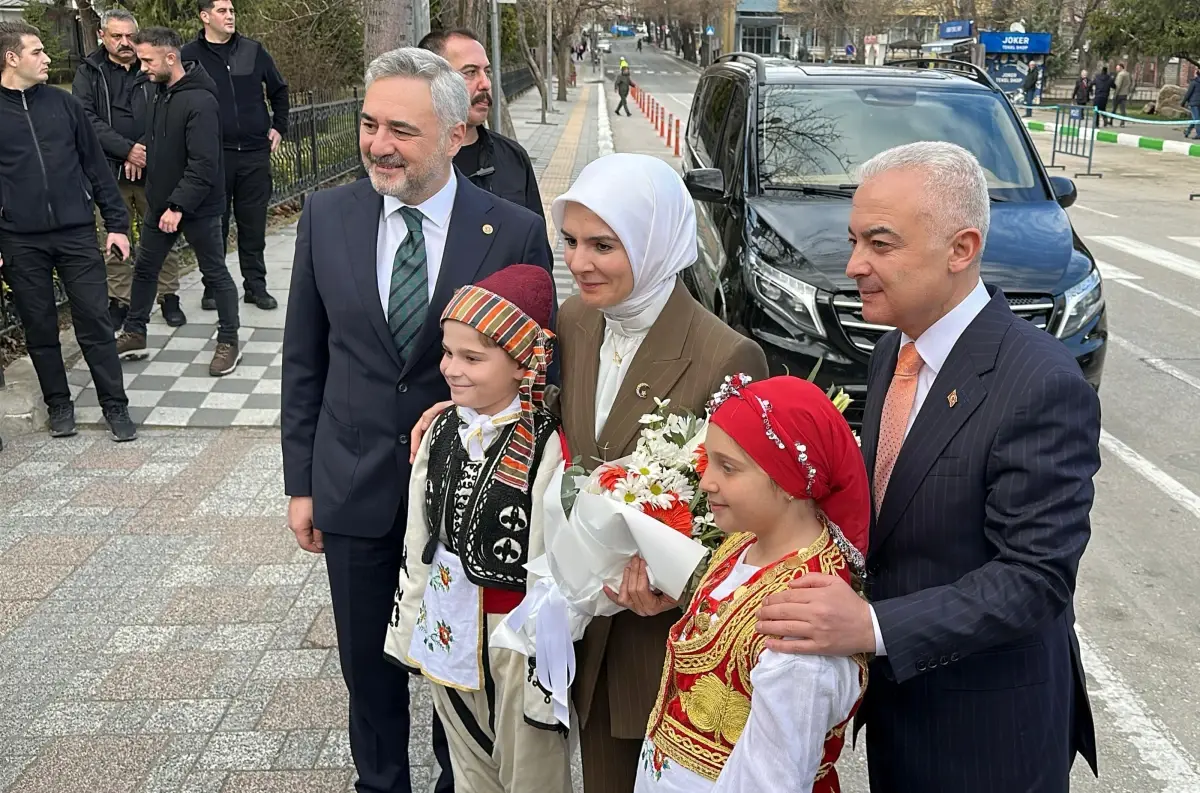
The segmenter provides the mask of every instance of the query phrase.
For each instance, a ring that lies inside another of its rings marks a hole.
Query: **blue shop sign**
[[[980,34],[979,41],[984,45],[986,53],[1050,54],[1052,35],[1047,33],[985,32]]]
[[[957,20],[940,23],[939,27],[939,38],[944,40],[949,39],[957,39],[970,38],[973,34],[973,21],[963,20]]]

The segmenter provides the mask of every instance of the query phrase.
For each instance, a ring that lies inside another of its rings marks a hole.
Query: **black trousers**
[[[135,263],[130,305],[124,326],[127,332],[145,334],[157,291],[158,278],[166,258],[181,232],[195,253],[205,289],[217,300],[218,322],[217,342],[237,344],[239,323],[237,290],[225,262],[224,246],[220,237],[220,220],[217,216],[195,218],[184,215],[176,232],[168,233],[159,230],[156,217],[150,216],[142,223],[137,259]]]
[[[628,95],[619,95],[620,100],[614,114],[620,114],[623,107],[627,116],[631,116],[632,115],[627,105]]]
[[[324,544],[342,672],[350,696],[349,732],[352,754],[359,778],[356,784],[357,793],[412,793],[409,756],[410,717],[409,708],[409,673],[384,658],[385,631],[391,617],[404,539],[405,514],[400,516],[389,534],[377,539],[324,534]],[[454,791],[448,745],[443,727],[435,712],[432,727],[433,750],[442,770],[436,789],[439,793]]]
[[[232,217],[237,223],[237,248],[244,290],[248,292],[263,291],[266,287],[265,242],[267,210],[273,190],[269,151],[239,151],[225,149],[224,164],[226,195],[226,206],[222,221],[222,238],[227,244]]]
[[[57,272],[67,293],[75,334],[92,375],[101,407],[128,405],[108,307],[105,263],[96,245],[96,231],[92,225],[42,234],[0,234],[1,274],[11,289],[16,308],[24,329],[26,344],[48,407],[70,403],[71,396],[59,341],[58,317],[53,284],[53,272]]]

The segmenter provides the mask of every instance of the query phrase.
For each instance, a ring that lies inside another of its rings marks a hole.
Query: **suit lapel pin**
[[[957,390],[952,390],[947,397],[947,401],[950,408],[954,408],[958,402]]]
[[[649,395],[649,384],[644,382],[637,385],[635,389],[635,394],[642,399],[646,399]]]
[[[494,230],[493,226],[490,224],[484,224],[482,227],[482,232],[486,235],[491,235]]]

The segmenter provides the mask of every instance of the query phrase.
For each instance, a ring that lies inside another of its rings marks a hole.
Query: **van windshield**
[[[1035,154],[1026,148],[1004,97],[987,91],[901,86],[847,86],[765,85],[759,93],[758,156],[759,182],[763,189],[789,189],[807,185],[844,185],[857,182],[857,168],[873,156],[894,146],[925,140],[954,142],[976,155],[985,170],[991,194],[1001,200],[1045,200],[1049,198],[1030,161]]]

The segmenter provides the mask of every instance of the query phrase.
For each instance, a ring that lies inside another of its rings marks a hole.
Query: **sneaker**
[[[215,298],[209,290],[205,288],[201,302],[201,309],[207,311],[217,311],[217,306]]]
[[[109,428],[112,439],[117,443],[132,441],[137,438],[137,429],[129,414],[127,406],[121,405],[111,405],[103,408],[103,416]]]
[[[278,306],[278,301],[272,296],[263,289],[248,291],[244,294],[244,303],[256,305],[260,310],[275,310]]]
[[[218,377],[226,375],[234,371],[239,363],[242,357],[237,343],[218,343],[209,367],[209,376]]]
[[[186,316],[180,306],[179,297],[173,293],[162,297],[158,300],[163,318],[167,325],[171,327],[180,327],[186,324],[187,320]]]
[[[111,322],[114,329],[118,330],[122,327],[128,312],[128,306],[122,304],[114,299],[110,299],[108,309]]]
[[[116,344],[118,356],[124,360],[138,360],[147,357],[147,339],[145,335],[123,331],[117,337]]]
[[[73,402],[49,406],[49,428],[50,436],[54,438],[61,438],[74,436],[77,432]]]

